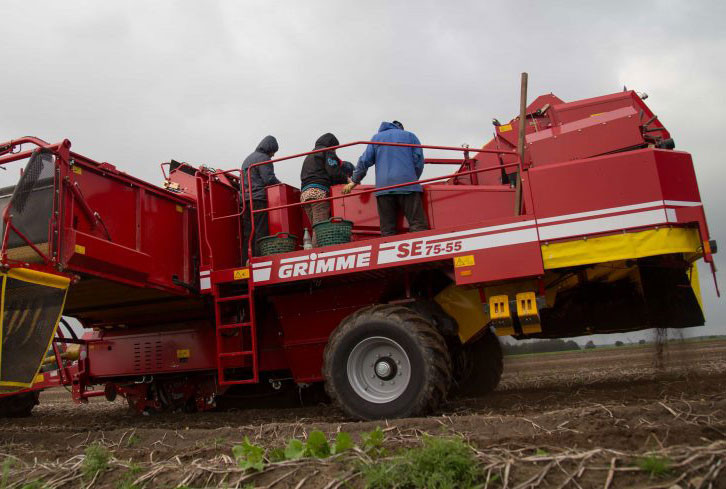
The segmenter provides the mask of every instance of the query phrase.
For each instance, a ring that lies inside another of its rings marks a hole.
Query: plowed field
[[[262,471],[243,471],[235,461],[231,449],[245,438],[269,451],[284,446],[291,437],[304,439],[311,430],[321,430],[331,438],[339,431],[348,432],[359,445],[361,434],[380,426],[385,432],[383,460],[406,448],[419,446],[423,435],[462,437],[471,447],[481,472],[481,487],[605,487],[726,487],[726,341],[670,344],[664,368],[654,368],[654,351],[649,347],[629,347],[556,354],[509,357],[505,360],[505,374],[498,390],[488,397],[450,400],[441,411],[430,417],[361,423],[349,421],[330,404],[270,409],[255,408],[223,412],[142,416],[130,413],[122,400],[110,403],[100,399],[83,406],[74,405],[64,390],[46,391],[29,419],[0,419],[0,462],[5,462],[0,488],[45,487],[248,487],[303,488],[365,487],[365,480],[358,468],[364,463],[377,463],[369,455],[354,449],[330,458],[291,460],[267,464]],[[100,447],[110,458],[92,478],[84,471],[87,446]],[[37,486],[23,486],[37,480]]]

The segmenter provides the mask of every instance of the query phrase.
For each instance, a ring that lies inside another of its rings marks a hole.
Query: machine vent
[[[134,354],[133,367],[135,372],[142,373],[152,373],[162,369],[163,362],[162,341],[158,340],[159,341],[147,341],[134,343]]]

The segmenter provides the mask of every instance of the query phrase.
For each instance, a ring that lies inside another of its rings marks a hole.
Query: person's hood
[[[328,147],[336,146],[340,144],[337,138],[331,133],[325,133],[316,140],[314,149],[318,149]]]
[[[381,132],[392,129],[399,129],[398,127],[390,122],[384,122],[386,121],[382,122],[379,128],[378,132]]]
[[[270,156],[276,153],[279,148],[278,143],[275,137],[268,135],[261,140],[256,149],[257,152],[261,152]]]

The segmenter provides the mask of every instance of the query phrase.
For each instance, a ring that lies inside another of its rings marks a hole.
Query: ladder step
[[[255,352],[251,351],[239,351],[237,352],[224,352],[219,354],[220,359],[221,358],[240,357],[249,356],[253,356]]]
[[[245,299],[249,299],[249,294],[243,294],[245,295],[232,296],[220,298],[217,298],[216,301],[218,303],[223,302],[236,301]]]
[[[220,385],[236,385],[249,384],[256,383],[258,382],[257,378],[253,377],[252,377],[248,379],[238,380],[224,380],[220,381]]]
[[[240,323],[232,323],[219,325],[216,330],[222,330],[241,329],[247,327],[251,327],[251,323],[249,322],[244,322]]]

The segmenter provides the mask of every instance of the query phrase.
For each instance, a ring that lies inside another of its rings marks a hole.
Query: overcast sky
[[[158,164],[172,158],[224,168],[236,167],[267,133],[278,137],[281,156],[312,149],[314,140],[324,132],[333,131],[342,142],[369,138],[382,120],[399,119],[426,144],[481,146],[491,137],[491,117],[508,120],[518,111],[519,73],[529,71],[530,99],[550,91],[567,101],[619,91],[624,85],[651,95],[647,102],[671,131],[678,148],[692,152],[712,233],[725,249],[717,257],[721,268],[726,269],[726,172],[723,154],[726,68],[726,3],[719,1],[521,1],[517,2],[469,1],[202,1],[107,2],[91,1],[4,1],[0,5],[0,60],[0,140],[32,134],[52,142],[69,137],[74,150],[156,183],[162,183]],[[701,273],[709,325],[692,333],[726,333],[726,306],[715,298],[710,274]],[[277,166],[278,177],[298,186],[299,161]],[[0,175],[0,185],[16,179],[14,173]],[[359,150],[341,154],[354,161]]]

